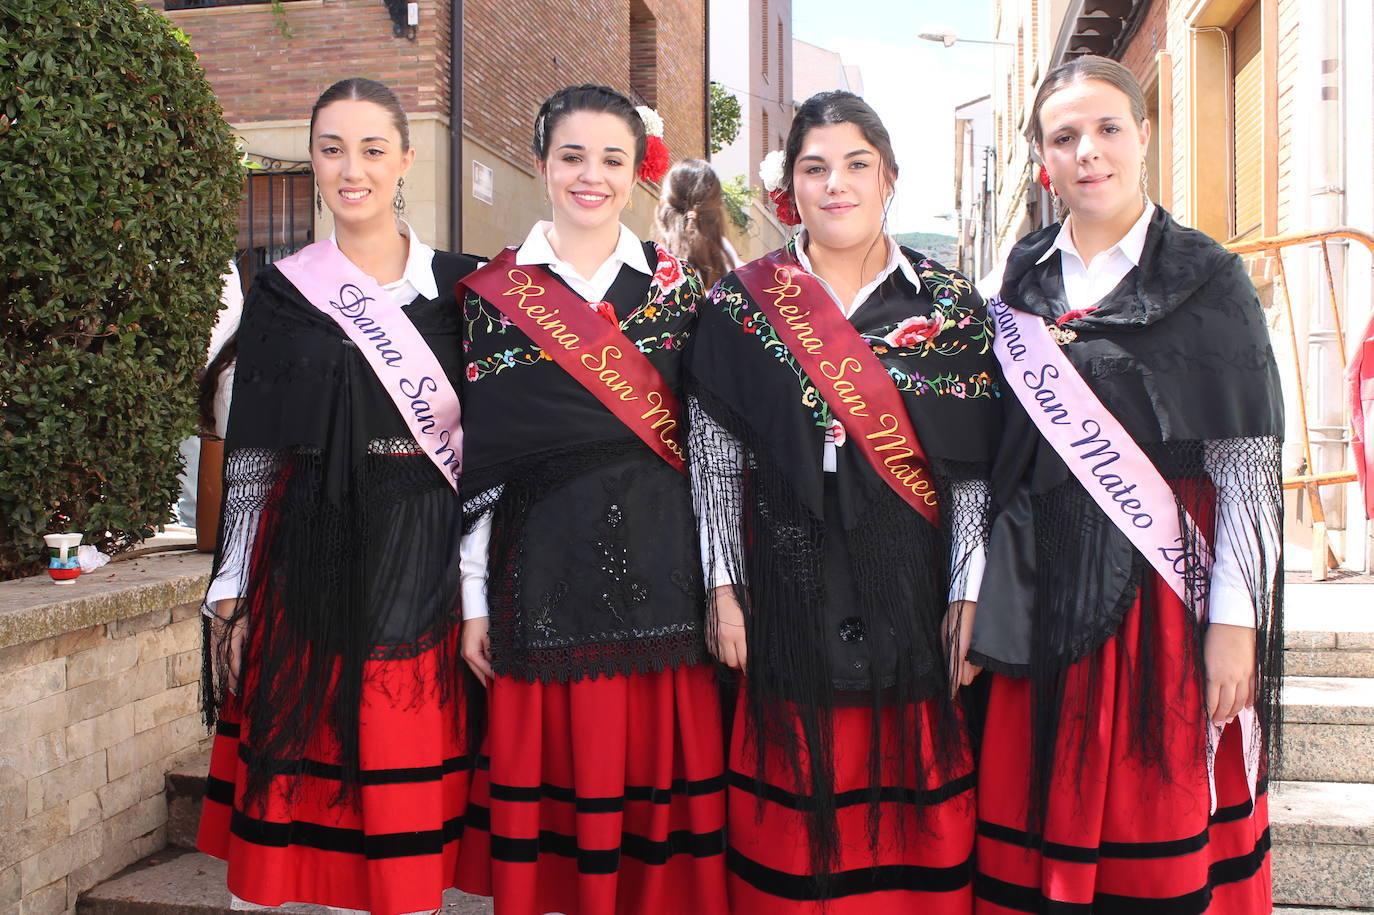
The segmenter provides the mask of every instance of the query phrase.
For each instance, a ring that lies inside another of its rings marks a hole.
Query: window
[[[785,100],[784,95],[785,72],[784,35],[783,21],[779,19],[776,24],[777,44],[777,74],[776,78],[777,84],[777,101],[782,104]]]
[[[657,107],[657,54],[656,19],[643,0],[630,0],[630,87],[648,107]]]
[[[762,46],[761,69],[762,76],[768,77],[769,72],[769,5],[768,0],[761,0],[761,13],[760,30]]]
[[[1264,118],[1260,19],[1261,7],[1257,2],[1240,20],[1233,31],[1232,76],[1232,104],[1234,119],[1232,136],[1234,169],[1233,190],[1232,234],[1236,237],[1245,236],[1261,228],[1263,221],[1263,176]]]
[[[772,138],[769,126],[769,114],[765,110],[761,115],[762,137],[762,154],[765,155],[772,150]]]

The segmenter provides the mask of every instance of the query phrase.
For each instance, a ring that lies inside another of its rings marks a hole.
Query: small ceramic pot
[[[57,584],[70,584],[82,573],[77,556],[77,549],[83,537],[81,533],[56,533],[44,535],[44,539],[49,549],[49,575]]]

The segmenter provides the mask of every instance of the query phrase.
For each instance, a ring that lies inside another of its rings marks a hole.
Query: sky
[[[921,32],[951,30],[963,38],[991,39],[991,0],[801,0],[792,0],[793,37],[840,53],[845,64],[861,67],[865,98],[880,115],[892,138],[900,174],[889,222],[893,232],[921,231],[954,234],[955,220],[935,218],[953,210],[953,110],[956,105],[991,93],[993,53],[1006,53],[996,46],[957,43],[951,48],[916,37]]]

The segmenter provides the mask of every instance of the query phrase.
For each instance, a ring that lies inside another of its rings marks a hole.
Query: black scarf
[[[417,447],[403,419],[361,353],[338,326],[315,307],[273,266],[259,273],[244,305],[225,453],[225,502],[214,569],[247,569],[245,596],[234,619],[247,624],[249,635],[240,690],[248,734],[250,796],[263,790],[273,775],[300,773],[308,741],[324,727],[336,736],[342,748],[342,783],[349,791],[358,784],[358,719],[365,661],[411,658],[438,645],[460,620],[458,550],[461,527],[461,502],[439,471]],[[450,291],[433,300],[418,297],[404,310],[451,378],[457,378],[461,366],[459,309]],[[432,265],[439,290],[446,290],[478,264],[473,258],[436,252]],[[465,671],[455,652],[446,650],[438,661],[440,696],[453,700]],[[223,697],[222,686],[206,699],[210,721]]]
[[[1160,207],[1150,221],[1140,263],[1089,313],[1062,325],[1078,334],[1063,350],[1099,399],[1112,411],[1174,489],[1180,511],[1190,513],[1210,546],[1226,524],[1236,538],[1255,540],[1261,524],[1283,529],[1279,462],[1283,428],[1282,397],[1264,315],[1241,260],[1201,233],[1178,224]],[[1068,665],[1097,651],[1116,630],[1148,578],[1148,565],[1084,490],[1014,398],[1009,398],[1007,429],[993,475],[997,513],[976,622],[972,659],[998,672],[1036,678],[1039,754],[1048,752]],[[1052,322],[1066,313],[1059,254],[1037,263],[1053,245],[1060,227],[1054,225],[1020,241],[1007,259],[1001,295],[1008,305]],[[1272,738],[1281,668],[1281,565],[1279,555],[1243,569],[1256,611],[1258,659],[1263,678],[1257,709]],[[1138,742],[1146,749],[1153,722],[1163,713],[1155,683],[1142,687]],[[1200,654],[1199,637],[1187,646],[1145,646]],[[1196,543],[1190,545],[1210,569],[1211,557]]]
[[[462,386],[465,452],[464,495],[469,526],[488,511],[494,512],[488,562],[488,595],[494,668],[503,675],[548,681],[670,668],[701,661],[703,594],[689,489],[685,477],[660,458],[590,393],[488,302],[469,292],[463,301],[465,365]],[[646,258],[656,269],[652,279],[625,265],[606,294],[623,330],[675,391],[679,388],[681,354],[695,327],[702,288],[696,273],[653,243],[644,243]]]
[[[977,545],[986,541],[987,476],[1001,422],[1001,399],[985,307],[968,280],[908,249],[901,250],[920,278],[919,290],[896,270],[849,317],[893,378],[930,461],[940,492],[941,530],[932,526],[884,483],[855,445],[837,448],[837,473],[825,473],[821,461],[832,412],[733,273],[717,286],[703,315],[689,360],[689,451],[714,565],[727,569],[748,619],[750,723],[802,773],[816,798],[813,839],[824,847],[835,840],[827,710],[839,704],[906,704],[947,695],[939,623],[948,605],[951,537]],[[901,347],[883,340],[910,318],[936,318],[941,330],[928,342]],[[940,700],[943,727],[935,742],[942,752],[959,746],[953,705]],[[901,734],[898,742],[919,766],[919,734]],[[801,718],[803,741],[778,703],[786,703]],[[782,254],[796,260],[794,239]],[[878,787],[876,752],[870,764]]]

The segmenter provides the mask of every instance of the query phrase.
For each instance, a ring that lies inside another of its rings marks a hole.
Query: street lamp
[[[918,34],[919,39],[942,43],[946,48],[951,47],[957,42],[969,44],[978,44],[1002,46],[1014,46],[1012,42],[989,40],[981,40],[961,38],[951,29],[931,29]]]

